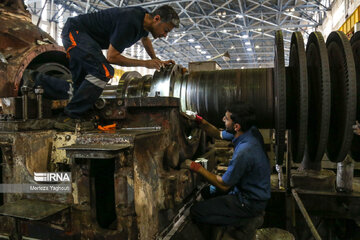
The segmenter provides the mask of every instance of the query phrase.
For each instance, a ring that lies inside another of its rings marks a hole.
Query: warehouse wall
[[[345,21],[356,9],[360,4],[360,0],[335,0],[335,1],[332,5],[331,11],[326,12],[327,15],[322,26],[319,27],[318,31],[322,32],[325,38],[326,39],[329,34],[333,31],[339,29]]]

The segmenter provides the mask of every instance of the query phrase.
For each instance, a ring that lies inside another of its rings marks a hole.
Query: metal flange
[[[139,72],[135,71],[128,71],[130,72],[125,72],[121,77],[118,84],[117,91],[116,95],[121,98],[123,98],[127,97],[128,93],[128,88],[130,84],[130,82],[134,81],[138,79],[141,79],[142,75]],[[139,95],[138,97],[140,97]]]
[[[160,71],[156,71],[153,76],[153,81],[152,79],[151,86],[149,96],[152,97],[156,96],[171,97],[179,97],[180,93],[182,73],[181,68],[183,68],[179,65],[173,64],[167,66]]]
[[[277,164],[281,165],[283,163],[285,148],[285,142],[286,120],[286,90],[285,73],[284,52],[283,35],[281,30],[277,30],[275,36],[275,44],[274,75],[274,100],[275,110],[274,112],[276,140],[275,151]]]
[[[344,33],[340,31],[335,31],[330,34],[326,42],[329,58],[331,86],[331,115],[329,136],[329,140],[327,146],[327,155],[332,162],[339,162],[343,161],[347,154],[353,137],[352,126],[354,124],[356,117],[356,76],[354,59],[351,46],[349,41]]]
[[[323,37],[320,32],[312,32],[309,37],[306,49],[308,73],[309,89],[309,107],[308,130],[306,149],[307,155],[310,161],[316,162],[320,162],[322,159],[327,145],[329,132],[330,120],[331,95],[330,80],[330,72],[327,48]]]
[[[287,69],[287,80],[286,84],[287,90],[287,128],[291,130],[291,152],[292,160],[298,163],[302,161],[304,155],[308,123],[308,87],[307,64],[305,51],[303,38],[301,32],[293,32],[291,40],[289,66]]]

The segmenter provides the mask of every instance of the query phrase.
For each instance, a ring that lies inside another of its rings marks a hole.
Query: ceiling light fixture
[[[207,60],[207,61],[211,61],[220,57],[222,57],[224,61],[229,61],[230,59],[230,55],[228,51],[225,52],[214,57]]]

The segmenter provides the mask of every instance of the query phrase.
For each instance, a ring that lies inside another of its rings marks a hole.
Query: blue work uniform
[[[101,94],[106,84],[113,76],[114,70],[102,53],[102,49],[108,49],[110,44],[120,53],[135,43],[142,38],[148,36],[148,32],[144,28],[143,24],[146,10],[140,7],[129,7],[127,8],[112,8],[78,16],[68,19],[62,31],[62,40],[69,59],[69,65],[72,75],[74,93],[73,97],[65,109],[65,113],[73,118],[79,118],[90,109]],[[49,77],[48,79],[43,79],[37,83],[43,85],[45,92],[51,92],[51,90],[46,91],[47,85],[53,85],[44,83],[47,80],[51,82],[53,78]],[[53,99],[58,97],[54,96]]]
[[[194,205],[191,209],[191,215],[196,222],[218,225],[236,225],[241,218],[254,217],[260,215],[265,209],[267,202],[271,195],[270,184],[270,164],[262,145],[262,136],[255,126],[250,129],[238,137],[232,139],[234,146],[234,153],[227,170],[222,177],[223,182],[227,185],[231,187],[230,191],[226,194],[221,195],[217,194],[213,197],[205,200]],[[223,139],[228,139],[234,136],[225,132],[222,132]]]

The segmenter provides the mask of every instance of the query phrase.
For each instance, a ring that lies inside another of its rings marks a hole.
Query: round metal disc
[[[277,164],[281,165],[283,163],[285,148],[285,142],[286,120],[286,88],[285,75],[284,52],[284,48],[282,31],[278,30],[275,34],[275,45],[274,74],[274,94],[275,98],[274,102],[275,108],[274,115],[275,123],[276,142],[275,151]]]
[[[350,41],[352,48],[352,52],[353,52],[356,70],[357,90],[357,109],[356,118],[359,122],[360,118],[360,108],[359,110],[360,102],[360,32],[356,32],[352,37]],[[352,158],[356,161],[360,161],[360,136],[356,135],[355,134],[352,141],[351,150],[351,154]]]
[[[71,73],[69,69],[65,66],[61,64],[57,63],[53,62],[55,63],[49,63],[43,64],[35,68],[35,70],[46,75],[53,76],[64,80],[68,80],[71,79]]]
[[[328,55],[323,36],[320,32],[314,32],[309,35],[306,49],[308,73],[309,91],[309,105],[308,132],[307,137],[306,150],[309,160],[314,162],[318,162],[322,160],[327,145],[330,122],[331,92],[330,83],[330,73]]]
[[[291,130],[291,150],[292,160],[298,163],[302,161],[304,155],[308,123],[308,82],[306,57],[303,39],[301,32],[293,32],[291,40],[289,66],[287,69],[287,80],[286,84],[287,90],[287,128]]]
[[[117,96],[121,98],[125,98],[127,94],[127,89],[130,82],[134,79],[141,78],[142,76],[139,72],[135,71],[128,71],[130,72],[125,72],[121,77],[118,84],[117,95]]]
[[[331,83],[331,116],[330,123],[329,140],[327,146],[327,155],[332,162],[340,162],[344,160],[349,150],[353,136],[352,126],[355,122],[356,116],[356,78],[355,65],[351,46],[349,41],[344,33],[340,31],[330,33],[326,43],[328,52],[330,69]]]
[[[157,96],[170,97],[180,97],[181,86],[181,82],[180,80],[182,77],[181,65],[172,64],[163,68],[159,71],[155,71],[151,85],[149,96],[153,97],[154,96],[159,95]]]

